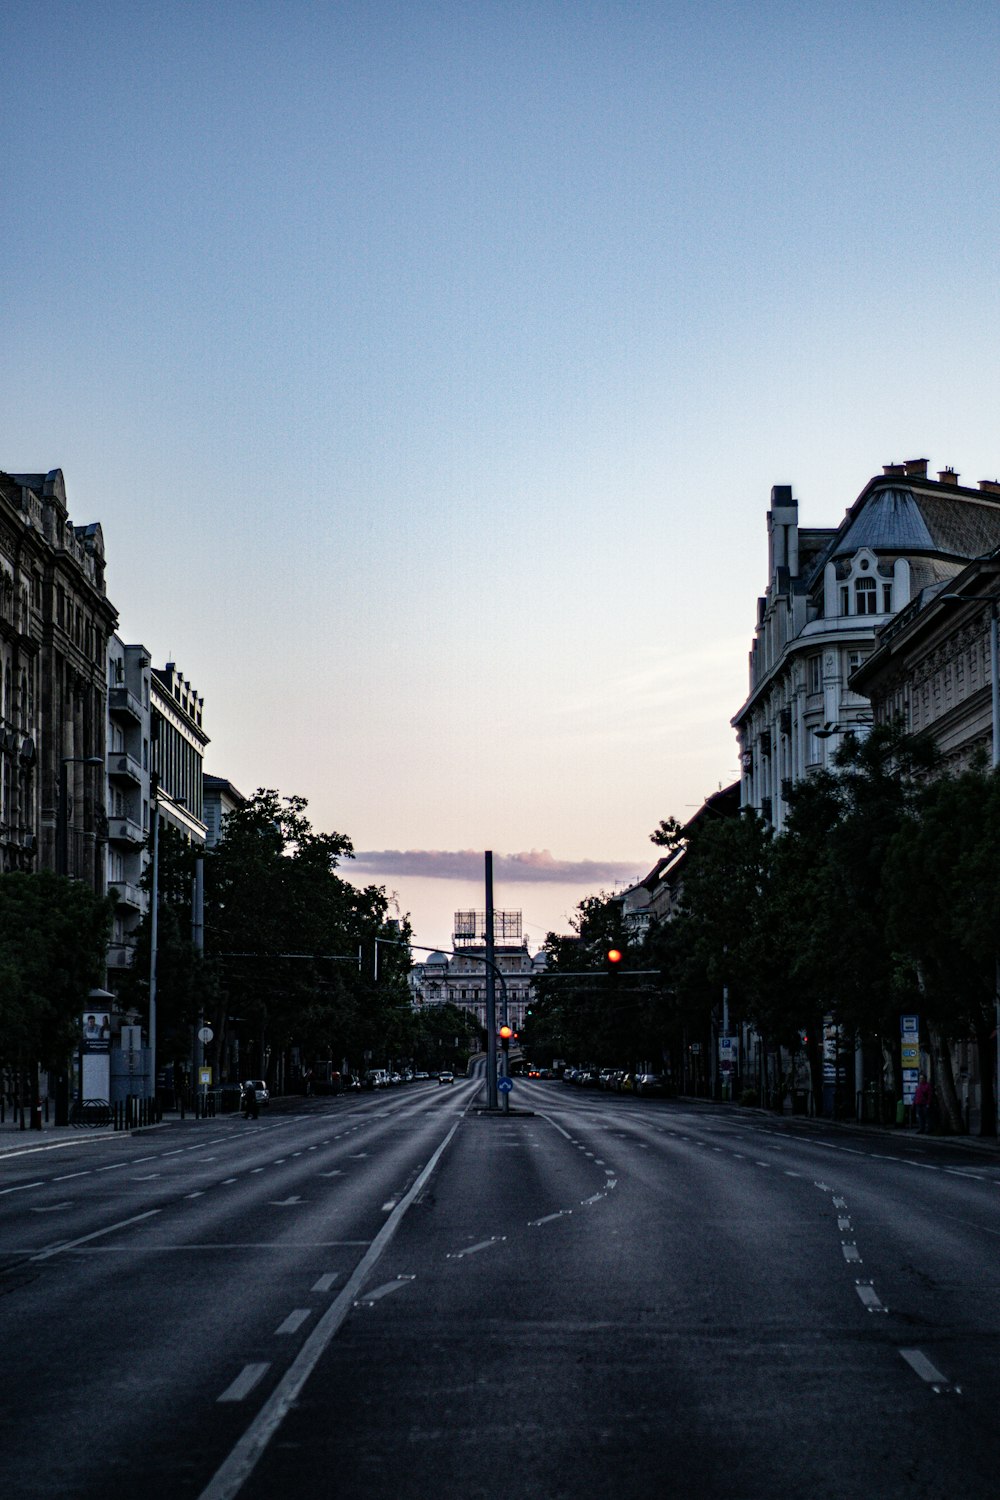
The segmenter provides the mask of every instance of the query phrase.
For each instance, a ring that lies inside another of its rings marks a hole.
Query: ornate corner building
[[[116,612],[106,595],[104,545],[100,525],[74,526],[69,519],[63,472],[57,469],[44,474],[0,474],[0,867],[4,871],[46,868],[67,872],[103,892],[105,885],[104,763],[106,752],[106,681],[108,644],[116,625]]]
[[[785,817],[785,789],[830,761],[842,735],[871,721],[872,703],[858,688],[865,676],[856,677],[875,648],[878,633],[916,600],[951,587],[969,563],[1000,546],[1000,484],[983,480],[977,489],[961,486],[957,472],[946,468],[931,480],[926,459],[884,466],[883,474],[870,479],[837,528],[807,529],[798,527],[798,504],[789,486],[775,486],[768,515],[769,575],[765,594],[758,601],[757,624],[750,654],[750,694],[732,721],[738,736],[741,761],[741,805],[755,808],[778,831]]]

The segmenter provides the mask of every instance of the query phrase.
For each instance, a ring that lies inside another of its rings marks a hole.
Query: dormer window
[[[862,577],[855,580],[855,614],[860,615],[875,615],[878,611],[877,588],[876,580],[871,577]]]

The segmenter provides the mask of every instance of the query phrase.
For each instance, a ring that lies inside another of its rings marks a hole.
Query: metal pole
[[[992,731],[991,752],[992,766],[995,773],[1000,762],[1000,647],[998,643],[998,603],[994,598],[991,603],[990,637],[991,659],[991,711]],[[995,1125],[997,1138],[1000,1139],[1000,956],[995,965],[995,1028],[996,1042],[995,1073]]]
[[[204,951],[204,858],[198,855],[195,862],[195,872],[192,884],[192,941],[195,951],[201,956]],[[204,1098],[206,1088],[200,1081],[201,1068],[204,1061],[204,1049],[200,1034],[204,1024],[204,1015],[200,1005],[195,1030],[192,1049],[192,1083],[194,1090]]]
[[[57,873],[64,876],[68,875],[68,845],[69,841],[68,824],[68,761],[64,758],[61,763],[60,768],[57,849]]]
[[[156,979],[158,927],[158,825],[159,821],[158,804],[154,799],[151,805],[153,818],[152,841],[152,873],[151,896],[149,1000],[148,1032],[151,1080],[151,1098],[156,1099]]]
[[[485,889],[486,911],[485,915],[486,969],[487,1084],[487,1108],[496,1109],[498,1101],[497,1078],[496,996],[495,989],[493,884],[492,851],[485,851]]]

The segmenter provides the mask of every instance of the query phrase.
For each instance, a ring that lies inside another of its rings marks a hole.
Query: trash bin
[[[905,1113],[906,1107],[903,1100],[898,1100],[896,1107],[896,1126],[903,1126],[905,1123]]]

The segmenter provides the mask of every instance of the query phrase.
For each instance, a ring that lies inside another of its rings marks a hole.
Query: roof
[[[940,558],[954,558],[964,563],[994,549],[1000,542],[1000,505],[996,500],[955,486],[934,485],[933,489],[875,480],[867,486],[816,563],[816,572],[831,559],[853,555],[863,547],[880,554],[936,554]]]

